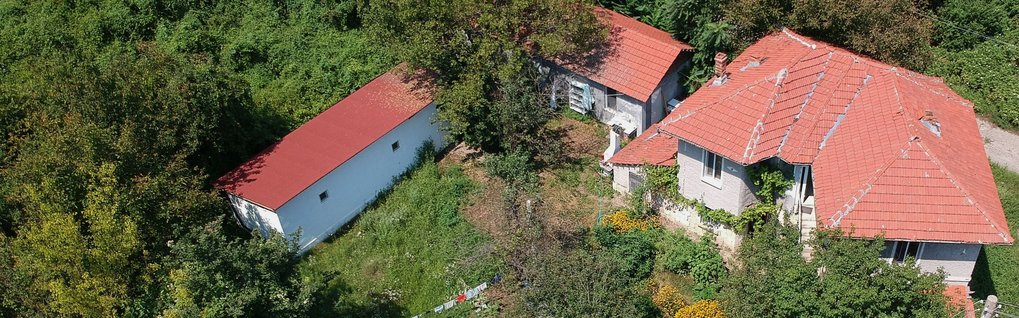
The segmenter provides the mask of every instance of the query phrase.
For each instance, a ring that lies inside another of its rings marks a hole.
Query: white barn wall
[[[239,221],[247,228],[252,231],[257,230],[264,236],[268,236],[269,231],[283,232],[281,224],[278,215],[270,209],[254,204],[242,198],[228,193],[229,200],[235,211],[235,214]]]
[[[436,111],[435,105],[431,104],[313,184],[279,208],[277,213],[283,233],[290,235],[301,232],[299,247],[301,252],[306,251],[331,235],[340,227],[350,221],[375,199],[378,194],[392,185],[393,181],[415,163],[418,148],[427,141],[432,141],[437,151],[443,147],[444,137],[439,124],[432,122]],[[319,194],[328,190],[328,198],[320,203]],[[395,151],[391,150],[391,145],[398,140],[400,147]]]

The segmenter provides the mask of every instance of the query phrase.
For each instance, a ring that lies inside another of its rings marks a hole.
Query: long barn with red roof
[[[290,235],[300,232],[299,248],[304,251],[326,238],[355,216],[395,179],[415,163],[418,148],[429,143],[437,149],[443,145],[444,137],[439,125],[433,121],[436,110],[431,93],[416,82],[405,78],[399,69],[394,69],[378,77],[284,137],[240,166],[218,179],[215,185],[227,193],[238,219],[248,228],[268,234],[270,230]]]
[[[1013,244],[1013,237],[1008,227],[979,131],[972,103],[952,91],[941,80],[872,60],[784,29],[761,39],[725,66],[725,57],[720,57],[715,76],[650,131],[632,141],[609,161],[615,170],[614,185],[625,191],[640,182],[639,165],[678,165],[679,193],[702,202],[709,208],[722,209],[737,215],[758,201],[748,170],[764,165],[780,168],[795,184],[781,199],[783,216],[801,227],[804,238],[816,227],[840,227],[856,238],[885,237],[888,244],[883,256],[890,261],[915,260],[924,271],[944,270],[948,284],[967,284],[983,244]]]

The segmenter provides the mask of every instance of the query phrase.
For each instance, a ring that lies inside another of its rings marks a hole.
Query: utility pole
[[[998,298],[994,295],[989,295],[985,302],[985,304],[981,318],[990,318],[994,317],[994,314],[998,306]]]

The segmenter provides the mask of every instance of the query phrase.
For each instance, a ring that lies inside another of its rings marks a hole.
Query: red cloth
[[[461,294],[457,296],[456,299],[457,302],[460,303],[464,302],[466,300],[466,296],[465,294]]]

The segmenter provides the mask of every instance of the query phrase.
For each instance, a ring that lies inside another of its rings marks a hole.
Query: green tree
[[[255,237],[246,239],[228,238],[219,227],[234,225],[220,219],[193,231],[178,241],[173,242],[169,256],[162,266],[167,273],[162,279],[164,288],[160,293],[158,314],[168,317],[303,317],[312,303],[310,298],[316,288],[302,281],[297,269],[296,240],[288,240],[277,233],[266,239]]]
[[[494,151],[511,150],[512,145],[504,144],[503,125],[522,121],[523,131],[513,131],[517,134],[527,133],[528,127],[540,127],[547,116],[523,117],[526,113],[518,111],[496,114],[495,104],[511,105],[529,104],[532,98],[513,99],[499,92],[515,92],[524,87],[513,88],[510,83],[530,79],[519,75],[527,68],[532,68],[535,58],[583,64],[604,46],[607,30],[595,14],[592,5],[585,0],[553,1],[518,0],[497,2],[458,0],[444,2],[399,0],[371,1],[368,20],[380,38],[385,39],[398,59],[407,62],[412,69],[423,70],[434,79],[440,90],[438,95],[439,117],[449,123],[447,129],[453,139],[465,141],[468,145]],[[522,109],[537,109],[534,105]]]
[[[13,269],[25,291],[16,294],[21,307],[30,311],[50,315],[63,315],[93,317],[116,316],[128,301],[129,285],[139,269],[133,263],[142,250],[137,227],[131,218],[120,211],[120,195],[117,190],[114,175],[115,165],[105,164],[90,172],[89,193],[83,210],[76,213],[69,213],[60,207],[43,206],[40,217],[21,231],[11,244]],[[41,193],[28,188],[30,195],[40,195]]]
[[[769,222],[741,244],[737,256],[735,268],[724,282],[720,297],[727,317],[946,317],[943,275],[922,273],[914,263],[890,264],[878,258],[884,247],[883,239],[865,240],[847,238],[845,233],[835,230],[821,230],[811,242],[815,249],[812,260],[807,261],[801,255],[804,246],[799,242],[799,232],[795,227],[778,225],[774,222]]]
[[[633,279],[629,277],[620,261],[613,254],[603,251],[589,251],[585,249],[562,250],[550,249],[531,261],[529,273],[533,274],[527,278],[523,299],[529,311],[538,316],[561,317],[650,317],[657,314],[652,311],[653,306],[646,297],[638,295],[631,286]]]

